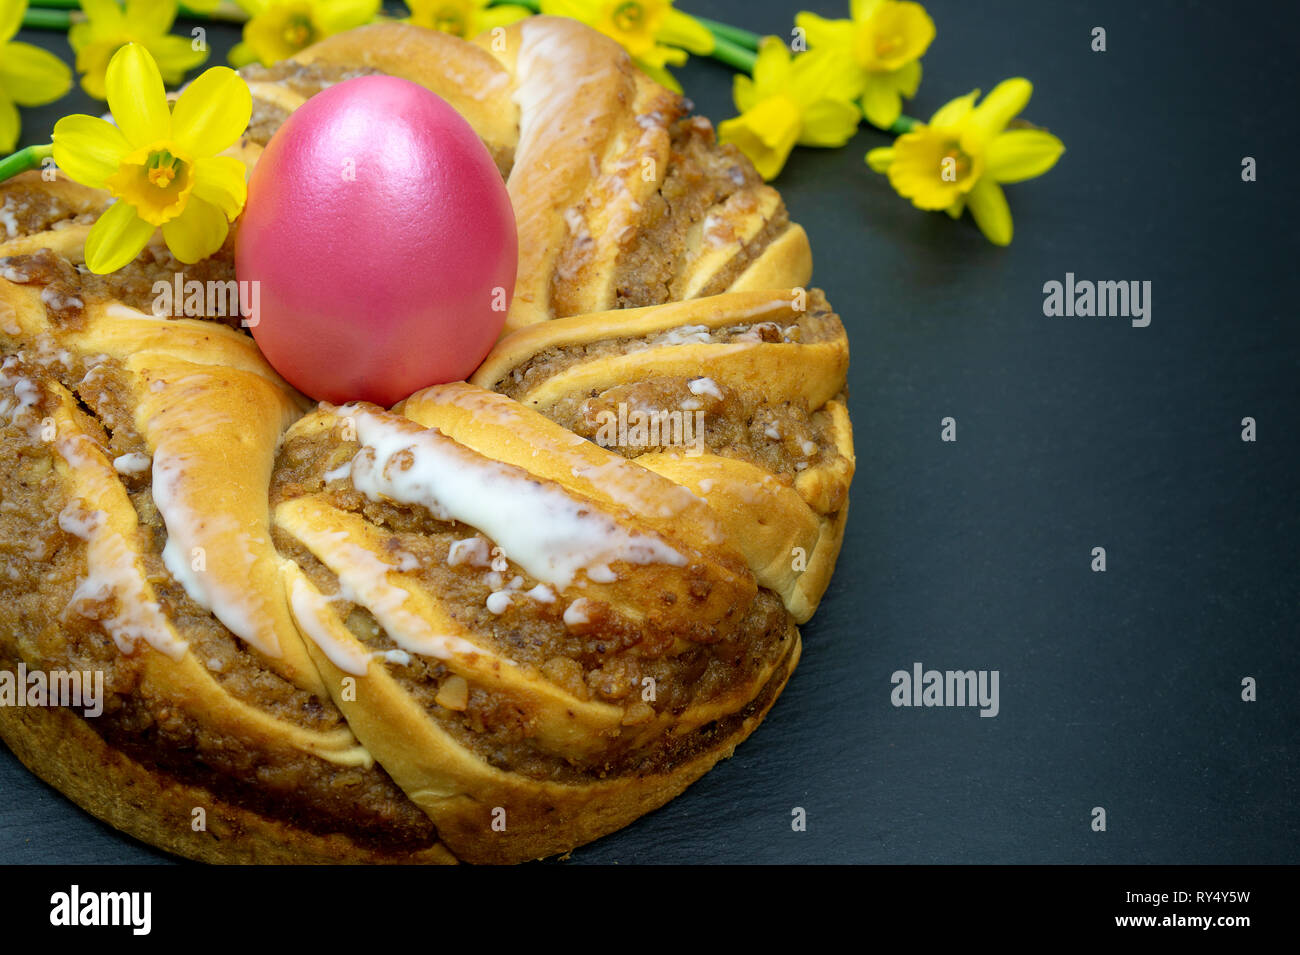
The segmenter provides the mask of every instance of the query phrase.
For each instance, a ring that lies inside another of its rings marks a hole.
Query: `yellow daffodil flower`
[[[236,67],[255,62],[268,66],[292,56],[321,39],[365,24],[374,19],[380,9],[380,0],[237,0],[251,16],[243,30],[243,41],[232,49],[229,60]]]
[[[719,140],[734,144],[749,157],[765,180],[771,180],[781,171],[794,145],[836,147],[843,146],[857,129],[861,114],[853,101],[857,80],[850,63],[833,51],[808,52],[792,58],[786,46],[777,37],[767,37],[761,42],[752,78],[740,74],[734,78],[733,99],[741,115],[723,122],[718,127]]]
[[[82,74],[81,86],[89,95],[101,100],[106,98],[105,74],[110,61],[117,51],[128,43],[138,43],[147,49],[156,62],[165,83],[175,85],[181,82],[186,72],[204,63],[208,56],[207,48],[196,49],[193,38],[169,34],[177,14],[177,0],[125,0],[125,7],[114,0],[80,0],[87,19],[73,24],[68,33],[69,42],[76,54],[75,68]]]
[[[71,84],[71,71],[57,56],[27,43],[10,42],[20,27],[28,5],[26,0],[0,0],[0,153],[8,153],[16,146],[20,132],[19,106],[38,106],[54,101],[66,94]]]
[[[681,86],[665,67],[684,65],[690,53],[706,56],[714,50],[714,35],[696,19],[674,8],[671,0],[540,0],[541,13],[569,17],[580,21],[614,39],[624,47],[642,70],[663,86],[680,93]]]
[[[511,4],[489,5],[492,0],[405,0],[411,12],[410,23],[443,31],[468,40],[494,28],[505,26],[530,16],[532,12],[527,7]]]
[[[53,156],[58,167],[69,177],[88,186],[107,190],[118,200],[94,223],[85,245],[86,266],[94,273],[114,272],[134,259],[160,226],[170,251],[182,262],[195,263],[219,249],[246,200],[245,165],[237,159],[218,155],[241,137],[251,117],[251,94],[244,80],[227,67],[210,68],[193,81],[170,108],[157,64],[142,45],[131,43],[115,53],[106,70],[107,98],[114,122],[86,115],[73,115],[57,121],[53,136]]]
[[[868,121],[878,127],[887,129],[900,117],[903,97],[911,98],[916,93],[922,74],[920,59],[935,37],[935,24],[921,4],[896,0],[851,0],[851,20],[828,20],[806,11],[796,15],[796,24],[803,29],[810,49],[834,49],[849,57],[857,67],[861,88],[861,107]]]
[[[927,125],[919,125],[896,140],[893,146],[874,149],[865,158],[872,170],[887,174],[893,189],[923,210],[946,210],[955,220],[968,208],[981,231],[994,245],[1009,245],[1013,232],[1012,218],[1001,184],[1020,182],[1040,175],[1050,170],[1065,149],[1060,139],[1044,130],[1021,125],[1008,131],[1007,126],[1029,101],[1033,87],[1027,79],[1015,78],[999,83],[977,107],[978,89],[939,108]]]

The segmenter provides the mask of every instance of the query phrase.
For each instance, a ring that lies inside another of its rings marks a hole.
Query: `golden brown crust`
[[[700,396],[716,391],[724,400],[711,406],[710,415],[752,420],[755,408],[784,403],[800,409],[792,417],[820,423],[821,442],[813,457],[789,467],[769,468],[748,458],[750,451],[725,442],[687,453],[680,449],[624,449],[637,463],[688,488],[709,503],[760,584],[780,595],[797,623],[810,619],[828,584],[840,549],[855,461],[851,426],[843,399],[849,345],[843,328],[818,294],[794,289],[725,294],[655,307],[629,309],[535,324],[502,338],[474,375],[472,382],[509,393],[526,407],[534,408],[592,439],[581,409],[594,403],[609,408],[605,395],[625,396],[627,382],[655,380],[668,404],[690,401],[689,384],[706,380]],[[800,322],[801,339],[738,341],[734,331],[719,341],[708,340],[722,330],[740,327],[785,326]],[[739,430],[714,428],[730,439]],[[673,398],[672,383],[684,384]]]
[[[20,233],[1,244],[0,313],[0,439],[16,463],[0,485],[1,516],[10,573],[0,578],[0,665],[50,669],[98,664],[110,675],[105,714],[94,721],[61,709],[0,708],[0,734],[25,764],[92,813],[140,839],[195,859],[224,862],[512,862],[559,853],[613,831],[674,797],[754,731],[799,661],[799,630],[824,590],[842,536],[854,456],[843,395],[848,342],[829,308],[798,318],[811,263],[805,233],[787,220],[780,198],[675,97],[643,76],[614,42],[571,21],[537,16],[473,45],[422,28],[384,23],[333,37],[282,66],[250,75],[257,127],[233,151],[253,163],[275,126],[328,83],[373,70],[407,77],[443,95],[470,120],[504,172],[520,225],[521,273],[505,336],[475,381],[426,389],[393,408],[312,406],[273,371],[238,324],[146,315],[140,291],[181,268],[156,240],[118,279],[102,282],[78,273],[90,224],[108,199],[103,193],[29,174],[0,187],[0,201],[23,197]],[[704,360],[713,376],[704,394],[730,443],[697,457],[596,447],[566,416],[564,403],[585,389],[663,391],[698,378]],[[488,534],[483,520],[392,481],[423,455],[498,480],[584,540],[616,541],[557,572],[528,557],[527,519]],[[686,323],[714,330],[759,320],[801,327],[807,338],[649,348],[635,356],[592,348],[602,337],[660,335]],[[497,380],[545,350],[573,348],[579,359],[516,395]],[[806,457],[756,446],[736,425],[746,410],[771,410]],[[203,264],[205,278],[234,279],[228,247]],[[680,295],[694,302],[606,312],[630,301],[665,302]],[[206,810],[206,830],[194,830],[193,808]],[[56,569],[36,587],[39,560]],[[347,433],[363,417],[372,431]]]
[[[156,847],[198,861],[222,864],[455,863],[456,859],[441,843],[409,853],[370,849],[341,834],[319,835],[234,805],[201,786],[177,782],[134,761],[104,741],[81,716],[64,709],[32,707],[0,707],[0,738],[27,768],[89,813],[131,836]],[[196,829],[196,807],[204,810],[203,830]]]

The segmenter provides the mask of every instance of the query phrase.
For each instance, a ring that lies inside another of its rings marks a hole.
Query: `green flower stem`
[[[492,0],[489,6],[496,6],[506,4],[525,7],[534,13],[540,13],[540,4],[539,0]]]
[[[249,13],[229,0],[225,1],[211,12],[204,13],[190,8],[183,3],[179,3],[178,12],[179,17],[191,19],[228,22],[237,24],[247,22],[250,18]],[[38,0],[38,2],[45,2],[45,0]]]
[[[710,56],[746,74],[752,74],[758,56],[754,51],[721,37],[715,37],[715,47]]]
[[[211,12],[205,13],[191,8],[180,2],[178,9],[178,15],[182,18],[240,23],[247,22],[250,18],[249,13],[229,0],[225,1]]]
[[[180,17],[191,19],[221,21],[239,23],[249,20],[249,14],[230,0],[226,0],[213,11],[206,13],[196,10],[183,3],[179,4],[178,12]],[[32,0],[29,6],[29,13],[36,13],[39,19],[41,12],[60,10],[65,11],[75,11],[80,9],[80,0]],[[60,27],[29,24],[25,20],[24,25],[55,29]]]
[[[16,152],[0,160],[0,182],[5,181],[23,172],[41,167],[44,159],[52,154],[53,148],[52,144],[30,146]]]
[[[698,22],[709,30],[718,39],[724,40],[752,51],[757,51],[761,37],[757,34],[747,30],[716,21],[700,17],[694,17]]]
[[[885,131],[895,135],[901,135],[910,132],[918,125],[923,125],[922,121],[905,115],[900,115],[898,119]]]
[[[22,26],[26,28],[54,30],[65,32],[71,27],[73,13],[69,10],[45,9],[41,8],[29,7],[24,14],[22,20]]]

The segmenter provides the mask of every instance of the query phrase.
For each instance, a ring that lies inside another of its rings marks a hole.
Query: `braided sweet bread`
[[[0,488],[0,669],[102,672],[107,696],[95,718],[70,707],[0,707],[0,735],[24,763],[89,811],[140,839],[190,857],[214,861],[520,861],[565,851],[616,829],[674,797],[750,734],[771,706],[800,658],[799,630],[825,591],[842,536],[854,455],[844,395],[848,340],[820,293],[802,291],[812,267],[806,237],[740,154],[715,144],[706,120],[687,118],[682,100],[640,75],[616,44],[571,21],[534,17],[476,45],[416,27],[385,23],[336,36],[273,68],[246,70],[256,106],[240,150],[250,163],[288,113],[331,82],[371,71],[405,76],[439,93],[470,120],[506,177],[519,228],[520,272],[506,333],[470,382],[428,387],[394,406],[313,404],[277,376],[235,317],[165,318],[150,314],[155,281],[234,279],[231,246],[186,269],[156,243],[120,272],[96,277],[83,268],[85,234],[108,200],[98,191],[29,174],[0,187],[0,436],[6,461]],[[675,433],[641,438],[647,418]]]

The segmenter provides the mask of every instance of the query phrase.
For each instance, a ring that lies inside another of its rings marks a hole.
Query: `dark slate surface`
[[[1033,79],[1037,91],[1025,116],[1061,135],[1069,150],[1049,176],[1008,189],[1018,237],[1008,250],[993,249],[970,224],[916,211],[863,166],[862,154],[888,137],[866,129],[843,151],[798,150],[777,184],[814,241],[816,277],[850,328],[852,409],[859,458],[850,523],[836,577],[816,618],[804,628],[805,660],[767,722],[728,760],[671,805],[572,855],[572,862],[1297,862],[1297,660],[1296,396],[1300,347],[1293,297],[1297,91],[1282,7],[1227,17],[1214,3],[932,2],[938,33],[912,113],[925,117],[949,98],[1017,74]],[[87,817],[0,751],[0,862],[170,862]],[[939,669],[999,669],[1001,713],[990,720],[969,709],[894,709],[889,676],[917,661]],[[1152,281],[1152,324],[1138,329],[1122,319],[1044,318],[1042,285],[1070,271],[1080,278]],[[787,36],[795,4],[682,0],[688,11]],[[680,72],[700,111],[719,122],[731,114],[729,70],[703,61]],[[77,98],[23,113],[28,141],[38,141],[59,114],[93,107]],[[1257,158],[1259,181],[1241,181],[1241,157]],[[1258,680],[1258,703],[1240,701],[1244,676]],[[1092,27],[1107,29],[1107,53],[1090,51]],[[1258,442],[1240,440],[1242,417],[1258,420]],[[1092,547],[1106,547],[1108,571],[1090,571]],[[957,419],[957,442],[940,441],[942,417]],[[807,832],[791,831],[792,807],[807,809]],[[1107,809],[1107,832],[1089,828],[1094,806]],[[235,33],[215,27],[211,38],[223,54]],[[826,15],[841,15],[841,4],[809,4]]]

